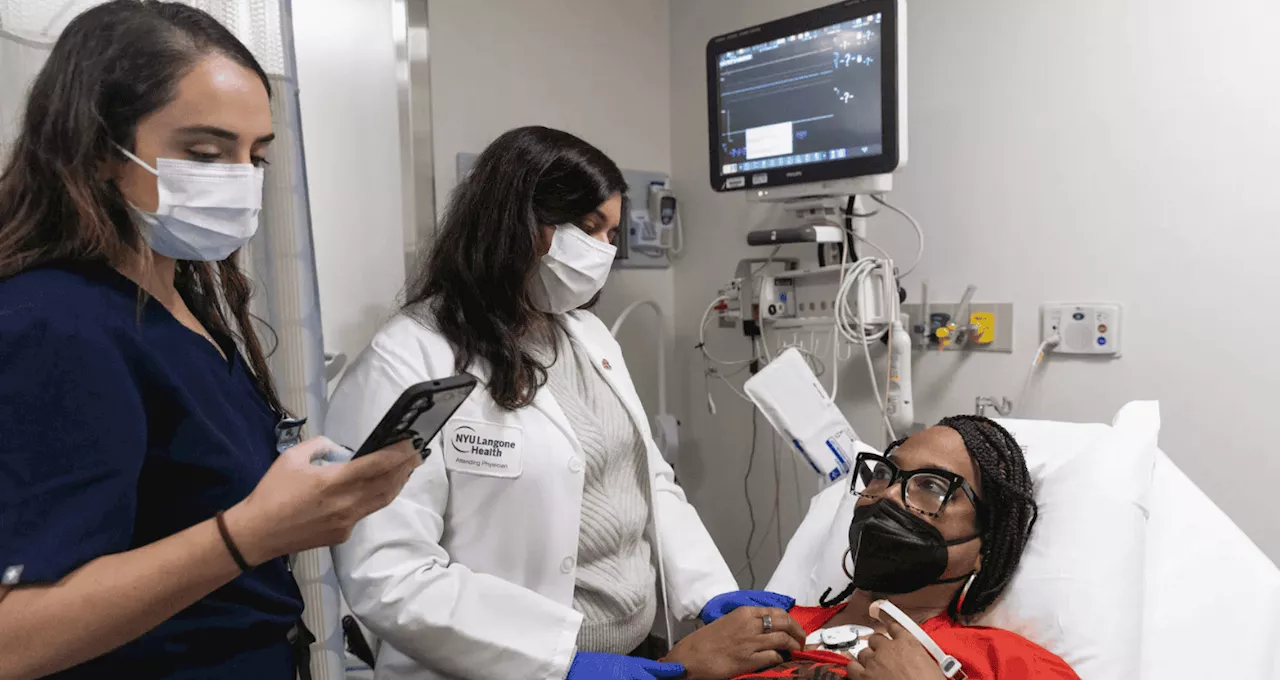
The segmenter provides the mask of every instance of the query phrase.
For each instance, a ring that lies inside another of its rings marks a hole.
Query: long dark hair
[[[90,262],[117,265],[146,256],[148,247],[132,219],[127,202],[115,184],[100,177],[104,163],[122,158],[113,143],[133,150],[138,121],[172,101],[178,81],[203,57],[219,53],[258,75],[270,95],[268,76],[246,47],[208,13],[178,3],[149,0],[116,0],[80,13],[63,31],[32,87],[13,153],[0,177],[0,280],[52,262]],[[178,261],[174,285],[194,314],[215,337],[240,340],[261,393],[274,410],[283,413],[249,309],[251,286],[233,256],[219,263]]]
[[[523,127],[502,134],[480,154],[469,176],[454,190],[441,222],[438,237],[407,288],[405,311],[442,333],[454,349],[456,370],[463,371],[475,360],[483,361],[489,370],[488,390],[498,406],[513,410],[530,404],[547,377],[546,368],[529,352],[527,337],[548,317],[535,309],[528,289],[537,266],[536,239],[541,227],[580,222],[614,194],[625,194],[627,186],[617,165],[597,148],[568,133],[544,127]]]
[[[983,528],[982,567],[963,597],[962,607],[960,593],[950,603],[948,612],[953,619],[973,616],[982,612],[995,602],[1013,578],[1024,552],[1038,514],[1031,477],[1020,446],[1011,433],[994,421],[980,416],[959,415],[942,419],[937,425],[953,429],[960,435],[969,454],[979,470],[988,522]]]

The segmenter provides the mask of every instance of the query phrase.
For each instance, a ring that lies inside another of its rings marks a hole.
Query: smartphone
[[[425,442],[429,442],[436,437],[445,424],[467,398],[476,386],[476,379],[470,375],[462,374],[445,379],[422,382],[411,386],[403,392],[355,454],[356,458],[388,447],[402,441],[421,438]]]

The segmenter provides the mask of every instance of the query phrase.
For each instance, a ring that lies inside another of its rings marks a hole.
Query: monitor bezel
[[[900,166],[899,107],[899,17],[897,0],[847,0],[841,2],[718,36],[709,40],[706,49],[707,100],[710,184],[716,192],[725,192],[845,179],[893,172]],[[753,171],[725,174],[721,172],[718,87],[718,56],[723,53],[880,12],[882,25],[881,84],[883,135],[883,154],[788,167],[783,171]],[[730,186],[732,177],[743,179],[739,186]],[[760,174],[768,178],[763,183],[754,181]]]

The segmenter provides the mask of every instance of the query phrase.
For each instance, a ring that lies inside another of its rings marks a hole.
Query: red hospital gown
[[[1014,633],[992,628],[960,625],[944,614],[926,622],[922,628],[944,651],[957,659],[969,680],[1080,680],[1073,670],[1059,657]],[[848,677],[845,670],[849,660],[841,655],[826,651],[812,650],[791,653],[790,660],[768,669],[740,676],[734,680],[758,680],[784,678],[819,680],[836,680]],[[810,634],[819,629],[843,609],[844,605],[829,608],[795,606],[789,614]]]

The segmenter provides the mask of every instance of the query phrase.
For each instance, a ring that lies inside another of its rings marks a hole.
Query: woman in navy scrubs
[[[246,48],[207,14],[181,5],[137,0],[118,0],[85,12],[68,26],[32,87],[22,127],[0,181],[0,679],[65,678],[291,680],[296,665],[288,639],[302,612],[301,598],[283,555],[345,541],[356,521],[391,502],[420,459],[409,443],[341,465],[311,464],[334,445],[318,439],[278,452],[277,427],[287,416],[274,389],[248,309],[249,282],[237,267],[234,253],[256,230],[265,160],[272,130],[267,77]]]

